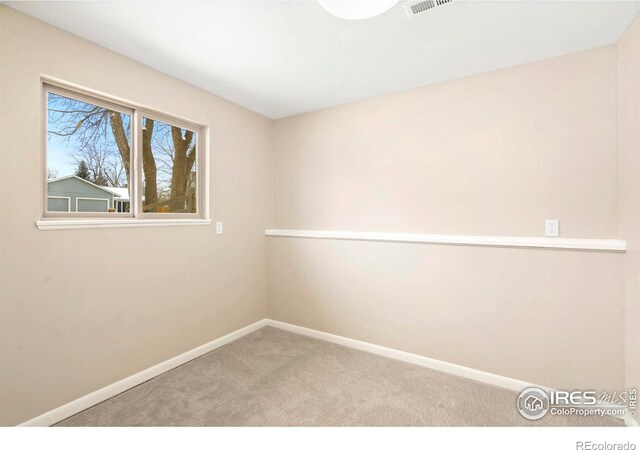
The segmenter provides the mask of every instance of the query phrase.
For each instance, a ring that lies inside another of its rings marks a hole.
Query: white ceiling
[[[380,16],[362,21],[346,21],[329,15],[313,0],[292,1],[126,2],[6,2],[9,6],[167,73],[271,118],[279,118],[394,92],[552,57],[616,42],[640,9],[640,2],[621,1],[548,1],[472,2],[458,0],[414,17],[407,16],[401,3]]]

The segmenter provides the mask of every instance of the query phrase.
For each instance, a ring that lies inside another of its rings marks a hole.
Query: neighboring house
[[[129,188],[122,188],[106,187],[104,188],[114,193],[114,207],[116,210],[116,212],[130,212],[130,205]]]
[[[107,212],[111,211],[124,212],[129,212],[129,192],[128,188],[116,188],[100,186],[73,175],[48,180],[47,197],[47,211],[52,212]]]

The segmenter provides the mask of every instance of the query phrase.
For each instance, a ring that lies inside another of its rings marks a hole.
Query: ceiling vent
[[[436,7],[438,7],[452,2],[454,0],[422,0],[424,1],[410,2],[405,3],[405,7],[408,14],[410,16],[418,15]]]

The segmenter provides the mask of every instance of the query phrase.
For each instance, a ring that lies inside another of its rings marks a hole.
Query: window
[[[146,213],[196,213],[197,195],[197,133],[191,130],[172,125],[163,121],[143,116],[142,121],[142,181],[144,196],[142,203],[142,211]]]
[[[108,98],[51,84],[44,83],[46,151],[46,189],[44,207],[44,218],[71,218],[152,220],[181,219],[207,219],[205,205],[205,175],[204,127],[144,108],[113,101]]]

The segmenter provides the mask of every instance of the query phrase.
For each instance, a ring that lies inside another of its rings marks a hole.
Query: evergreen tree
[[[79,177],[88,181],[92,181],[90,179],[90,173],[87,165],[83,159],[78,162],[78,166],[76,170],[75,175]]]

